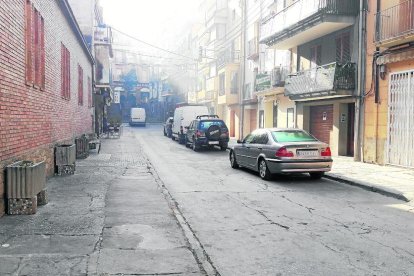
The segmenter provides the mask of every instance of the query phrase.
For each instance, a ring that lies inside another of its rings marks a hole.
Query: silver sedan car
[[[243,141],[238,140],[236,145],[230,148],[230,161],[232,169],[241,166],[259,172],[261,178],[267,180],[271,178],[272,174],[281,173],[309,173],[312,178],[319,179],[324,175],[324,173],[331,170],[332,166],[331,150],[327,144],[320,141],[308,133],[300,129],[285,129],[272,128],[268,129],[258,129],[247,135]]]

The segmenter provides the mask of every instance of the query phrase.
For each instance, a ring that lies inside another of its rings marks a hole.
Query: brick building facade
[[[76,136],[93,132],[93,113],[91,109],[92,77],[93,59],[88,49],[70,8],[66,0],[9,0],[0,8],[0,170],[0,216],[4,215],[5,207],[4,197],[5,191],[4,178],[4,167],[17,160],[47,161],[47,176],[53,175],[53,151],[56,144],[73,141]]]

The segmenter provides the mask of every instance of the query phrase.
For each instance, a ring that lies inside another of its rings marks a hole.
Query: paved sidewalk
[[[47,183],[50,202],[45,206],[39,207],[37,214],[29,216],[6,216],[0,219],[0,275],[204,275],[176,218],[170,202],[166,199],[136,138],[127,132],[119,139],[104,139],[100,155],[94,153],[85,160],[77,160],[75,175],[51,178]]]
[[[409,169],[390,166],[383,166],[359,162],[355,162],[352,157],[334,157],[333,168],[331,172],[325,175],[328,178],[336,180],[353,185],[361,187],[365,189],[380,193],[407,201],[412,201],[414,198],[414,169]]]

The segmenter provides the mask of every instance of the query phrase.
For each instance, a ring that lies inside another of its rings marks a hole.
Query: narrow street
[[[125,132],[132,132],[140,143],[162,182],[166,187],[207,255],[211,265],[221,275],[410,275],[414,270],[414,238],[413,207],[402,201],[329,180],[312,181],[307,176],[285,177],[268,182],[262,180],[254,173],[242,169],[234,170],[229,166],[228,153],[219,150],[195,152],[163,136],[161,126],[149,126],[145,128],[130,128]]]

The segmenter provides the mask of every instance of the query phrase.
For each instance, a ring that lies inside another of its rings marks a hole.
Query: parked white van
[[[172,129],[172,140],[178,140],[181,144],[185,143],[185,135],[187,131],[185,127],[189,126],[192,121],[199,115],[208,115],[209,113],[207,106],[197,105],[189,105],[187,106],[182,106],[175,109],[174,115],[174,119]]]
[[[144,108],[131,108],[130,123],[129,123],[131,126],[136,125],[145,126],[146,124],[146,112]]]

